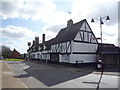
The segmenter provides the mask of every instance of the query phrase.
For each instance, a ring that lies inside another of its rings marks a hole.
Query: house
[[[33,40],[33,43],[29,49],[27,50],[28,56],[31,59],[47,60],[51,62],[58,62],[71,63],[75,64],[76,63],[95,63],[96,61],[96,54],[98,47],[98,42],[95,36],[86,19],[83,20],[74,24],[72,19],[70,19],[67,23],[67,27],[61,29],[58,34],[57,34],[55,38],[51,39],[52,40],[45,41],[45,34],[43,34],[42,43],[39,43],[39,37],[35,37],[35,40]]]
[[[15,49],[14,50],[10,52],[9,57],[9,58],[13,58],[18,59],[22,58],[20,53]]]

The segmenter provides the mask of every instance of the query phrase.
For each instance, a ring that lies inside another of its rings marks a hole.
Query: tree
[[[8,46],[2,45],[1,47],[2,51],[1,49],[2,53],[1,51],[3,57],[5,58],[9,57],[9,55],[11,51],[11,50]]]

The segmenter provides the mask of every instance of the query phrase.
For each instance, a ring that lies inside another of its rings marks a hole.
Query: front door
[[[50,54],[50,61],[53,62],[58,63],[59,61],[59,54]]]

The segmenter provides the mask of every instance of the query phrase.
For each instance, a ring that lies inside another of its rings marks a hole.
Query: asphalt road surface
[[[100,74],[98,74],[91,72],[78,72],[76,71],[72,68],[68,67],[60,68],[56,66],[57,67],[54,67],[48,64],[41,63],[37,63],[29,61],[3,61],[3,66],[2,64],[3,69],[2,74],[3,74],[2,81],[2,88],[93,88],[96,90],[98,83],[98,82],[100,78]],[[118,79],[119,77],[115,75],[103,75],[102,80],[101,78],[100,88],[118,88]]]

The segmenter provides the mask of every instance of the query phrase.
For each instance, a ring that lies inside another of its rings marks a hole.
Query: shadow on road
[[[98,84],[98,82],[82,82],[85,83],[96,84]]]
[[[26,63],[24,64],[31,66],[23,71],[27,72],[27,74],[20,75],[18,76],[14,76],[18,78],[24,78],[29,77],[31,76],[35,78],[44,84],[49,87],[54,85],[68,81],[74,79],[87,75],[93,72],[94,71],[86,72],[78,72],[70,70],[65,70],[63,69],[67,67],[65,67],[59,68],[59,64],[57,68],[57,65],[53,65],[53,66],[52,68],[51,64],[47,63],[49,64],[39,63],[41,62],[37,63],[34,63],[30,61],[26,61],[22,63]]]

